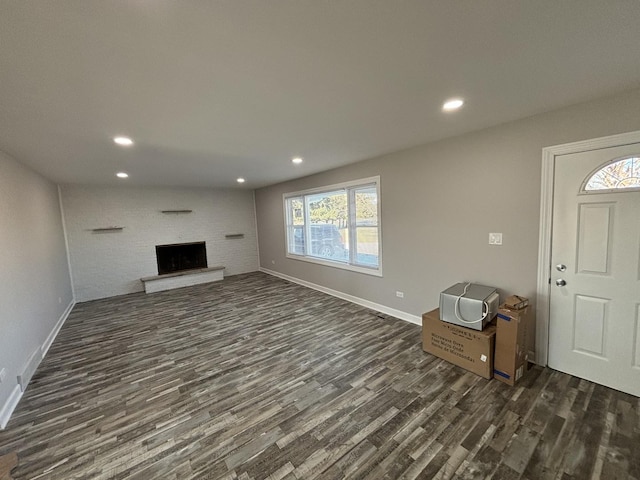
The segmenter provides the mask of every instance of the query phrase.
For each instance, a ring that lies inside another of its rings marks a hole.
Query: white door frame
[[[548,360],[549,338],[550,304],[551,253],[554,181],[555,164],[557,156],[631,144],[640,142],[640,131],[631,132],[542,148],[542,167],[541,190],[539,244],[538,255],[537,295],[536,310],[536,347],[535,363],[546,367]]]

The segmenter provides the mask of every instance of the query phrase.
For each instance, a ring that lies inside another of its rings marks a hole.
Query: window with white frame
[[[381,241],[379,177],[366,179],[299,192],[284,194],[287,252],[288,257],[381,276]]]

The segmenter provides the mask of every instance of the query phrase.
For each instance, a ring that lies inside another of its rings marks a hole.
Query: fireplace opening
[[[191,243],[160,245],[156,245],[156,251],[158,270],[159,275],[171,273],[179,271],[204,268],[208,267],[207,262],[205,242],[195,242]]]

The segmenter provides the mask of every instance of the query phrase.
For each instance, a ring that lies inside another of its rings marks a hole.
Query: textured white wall
[[[62,197],[77,302],[135,292],[144,290],[140,278],[158,274],[154,246],[164,244],[206,241],[208,266],[225,266],[225,276],[258,270],[258,263],[253,192],[245,190],[219,190],[199,188],[151,188],[79,186],[62,186]],[[90,229],[121,225],[124,229],[118,232],[94,233]],[[188,209],[194,212],[186,214],[163,214],[161,210]],[[244,233],[244,239],[226,239],[225,234]]]
[[[17,386],[17,379],[32,352],[42,347],[63,314],[73,301],[57,186],[8,156],[0,152],[0,253],[0,345],[0,370],[5,367],[7,376],[0,386],[0,413]]]

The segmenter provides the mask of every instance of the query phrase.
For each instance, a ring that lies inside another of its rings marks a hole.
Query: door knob
[[[557,279],[555,283],[556,283],[557,286],[562,287],[566,285],[566,281],[563,279]]]
[[[556,264],[556,269],[561,272],[567,271],[565,270],[567,269],[566,265],[562,264],[558,264],[557,266]]]

